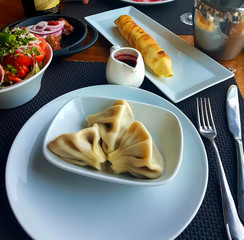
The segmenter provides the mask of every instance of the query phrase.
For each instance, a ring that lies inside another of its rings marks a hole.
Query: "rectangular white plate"
[[[233,73],[199,50],[192,46],[170,31],[132,6],[121,8],[85,17],[86,20],[92,25],[109,41],[114,45],[125,46],[129,46],[129,44],[122,36],[114,23],[115,19],[124,14],[131,16],[134,22],[142,28],[155,39],[161,48],[168,54],[172,61],[173,77],[169,78],[159,77],[146,66],[146,77],[170,99],[176,103],[201,91],[207,88],[234,76]]]

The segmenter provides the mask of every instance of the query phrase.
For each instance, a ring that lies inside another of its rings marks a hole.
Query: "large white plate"
[[[151,2],[147,0],[141,1],[142,2],[130,0],[120,0],[122,1],[130,4],[145,5],[153,5],[162,4],[174,1],[175,0],[160,0],[152,2]]]
[[[208,168],[206,152],[202,141],[194,126],[186,116],[172,104],[156,95],[137,88],[114,85],[101,85],[81,89],[65,94],[46,105],[30,118],[18,134],[11,148],[6,167],[6,188],[9,201],[15,215],[22,227],[33,239],[58,240],[66,239],[119,240],[150,239],[167,240],[176,238],[187,226],[194,217],[200,207],[206,191],[208,176]],[[170,183],[157,187],[144,187],[123,185],[101,181],[85,177],[68,172],[54,166],[44,159],[42,151],[43,140],[47,130],[53,118],[60,108],[69,100],[75,97],[88,95],[113,97],[144,102],[168,109],[174,113],[179,119],[183,127],[184,145],[182,163],[177,175]]]
[[[234,76],[234,74],[211,58],[206,55],[199,50],[192,46],[170,31],[132,6],[121,8],[85,17],[86,20],[91,24],[106,38],[114,45],[129,46],[128,42],[122,37],[113,21],[121,15],[125,14],[131,16],[134,21],[156,40],[160,47],[168,54],[172,61],[172,65],[174,75],[170,78],[159,77],[146,66],[146,77],[165,94],[169,98],[174,102],[178,102],[198,92]]]

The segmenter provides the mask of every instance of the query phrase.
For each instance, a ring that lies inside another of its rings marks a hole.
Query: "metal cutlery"
[[[235,140],[236,145],[237,161],[237,194],[238,208],[238,212],[240,217],[244,222],[244,160],[243,147],[241,129],[240,115],[239,104],[238,93],[238,89],[236,85],[231,85],[227,93],[227,98],[226,107],[227,117],[229,129],[233,136]]]
[[[200,98],[200,101],[197,97],[197,114],[199,133],[200,131],[201,135],[209,139],[213,146],[215,151],[217,163],[219,180],[220,185],[222,202],[224,221],[228,238],[234,240],[244,240],[244,228],[238,216],[234,201],[228,184],[224,170],[219,152],[216,144],[214,139],[217,135],[217,133],[214,122],[209,98],[208,99],[204,98],[204,99]]]

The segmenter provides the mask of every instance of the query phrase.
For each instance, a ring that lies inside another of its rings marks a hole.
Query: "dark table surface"
[[[64,3],[64,6],[62,10],[62,14],[79,18],[83,18],[87,16],[106,11],[119,8],[121,7],[132,6],[136,8],[147,15],[167,28],[176,34],[185,34],[185,35],[193,33],[192,27],[181,22],[180,19],[180,15],[186,12],[193,12],[193,0],[177,0],[163,4],[155,5],[140,5],[130,4],[117,0],[105,0],[101,1],[97,0],[91,0],[88,5],[84,5],[80,4],[80,1],[67,1],[67,3]]]
[[[6,110],[0,110],[0,118],[1,122],[0,135],[0,150],[1,154],[0,165],[0,169],[1,185],[0,189],[1,193],[0,216],[0,239],[28,239],[28,236],[21,227],[15,218],[9,205],[6,194],[5,183],[5,169],[8,153],[14,139],[22,127],[35,112],[50,101],[63,94],[76,89],[95,85],[106,84],[105,71],[106,63],[92,62],[78,62],[54,61],[47,70],[44,76],[41,90],[35,98],[26,104],[17,108]],[[227,90],[231,84],[235,84],[235,80],[232,78],[197,94],[179,103],[175,104],[179,109],[183,111],[196,127],[196,96],[209,97],[212,101],[212,106],[214,113],[215,122],[219,133],[216,141],[219,148],[225,170],[234,199],[236,202],[236,157],[234,140],[228,130],[225,108],[225,102]],[[193,220],[189,225],[177,239],[207,239],[220,240],[227,239],[223,222],[220,192],[219,188],[216,165],[214,159],[214,152],[209,142],[203,139],[209,159],[209,179],[206,194],[201,207]],[[162,97],[167,99],[165,95],[156,88],[149,80],[145,79],[141,88],[152,92]],[[244,107],[243,100],[240,95],[240,101],[241,119],[244,123]],[[69,77],[69,84],[65,81]],[[69,73],[66,69],[70,69]]]

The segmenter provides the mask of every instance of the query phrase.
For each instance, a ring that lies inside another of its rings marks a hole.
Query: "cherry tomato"
[[[12,82],[10,81],[15,82],[20,82],[23,80],[13,75],[11,72],[4,70],[4,81],[7,82]]]
[[[37,36],[40,42],[39,46],[46,52],[46,44],[47,46],[46,40],[38,35],[35,35],[36,38]]]
[[[5,68],[7,65],[12,65],[12,57],[9,55],[7,55],[4,59],[4,61],[2,63]]]
[[[46,53],[45,52],[40,46],[36,44],[35,46],[37,50],[39,53],[39,55],[35,55],[35,56],[37,63],[40,63],[44,58]]]
[[[15,52],[19,54],[15,57],[15,58],[18,63],[27,67],[27,68],[33,64],[33,63],[32,59],[28,56],[20,52],[16,52],[18,51]]]
[[[15,63],[16,69],[17,69],[17,73],[16,76],[22,78],[24,78],[29,72],[30,71],[26,66],[22,65],[19,64],[19,65]]]
[[[17,70],[16,76],[22,78],[26,76],[29,72],[30,71],[29,68],[24,65],[20,64],[15,57],[13,57],[9,55],[8,54],[5,58],[5,62],[4,60],[3,65],[5,67],[7,67],[7,65],[11,65],[13,68]]]

